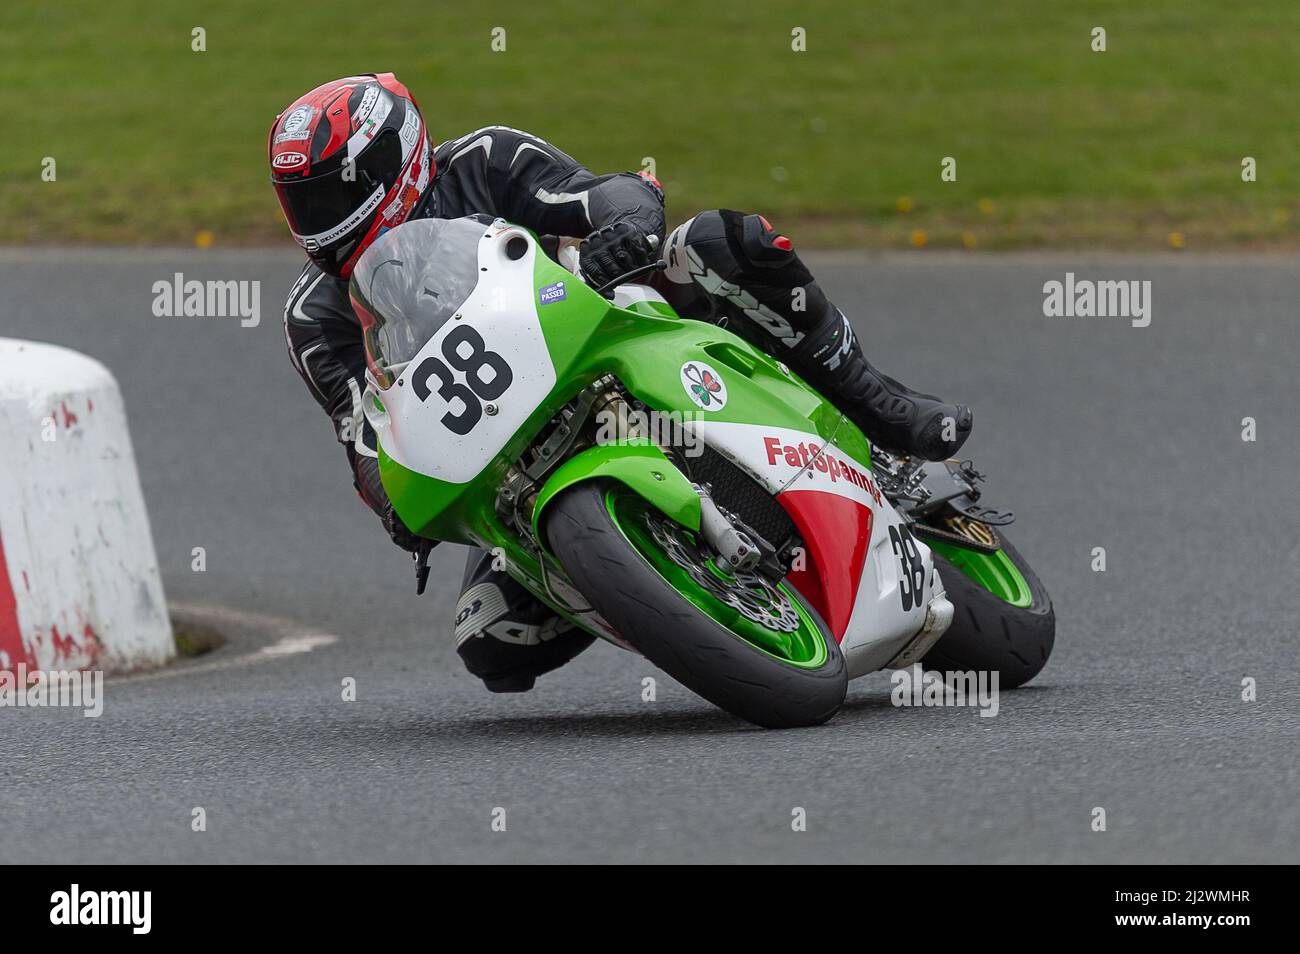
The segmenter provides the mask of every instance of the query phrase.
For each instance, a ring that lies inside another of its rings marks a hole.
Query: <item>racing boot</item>
[[[505,572],[493,569],[493,554],[478,550],[470,552],[455,620],[457,651],[469,672],[482,679],[488,691],[503,693],[524,692],[533,688],[536,678],[563,665],[592,644],[594,637],[554,613]]]

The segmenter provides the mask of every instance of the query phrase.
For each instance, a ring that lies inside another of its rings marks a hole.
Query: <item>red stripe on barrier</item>
[[[0,651],[8,656],[10,667],[14,669],[21,663],[33,664],[24,645],[17,616],[17,606],[7,565],[2,537],[0,537]]]

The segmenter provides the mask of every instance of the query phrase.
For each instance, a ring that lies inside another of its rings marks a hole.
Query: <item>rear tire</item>
[[[847,670],[839,647],[822,619],[786,584],[779,592],[799,603],[800,633],[808,640],[821,640],[812,659],[792,663],[760,648],[733,632],[686,596],[641,552],[619,522],[620,500],[629,507],[643,506],[654,519],[666,519],[616,484],[588,481],[562,492],[548,508],[542,534],[575,586],[614,629],[646,658],[697,694],[728,712],[762,727],[781,728],[816,725],[829,721],[843,702],[847,689]]]
[[[935,564],[954,609],[954,616],[950,627],[921,661],[926,670],[955,671],[995,671],[999,673],[999,688],[1012,689],[1028,683],[1045,666],[1054,645],[1055,617],[1051,600],[1044,586],[1018,551],[1003,537],[1001,548],[1016,566],[1029,588],[1031,603],[1025,607],[1016,606],[1003,600],[978,584],[937,552],[933,553]]]

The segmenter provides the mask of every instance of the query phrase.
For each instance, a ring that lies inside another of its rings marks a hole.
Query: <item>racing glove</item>
[[[628,220],[607,225],[590,233],[581,243],[579,251],[579,264],[590,286],[598,288],[626,273],[652,264],[656,259],[657,237],[649,235],[642,229]]]
[[[408,552],[415,552],[422,543],[434,543],[424,538],[417,536],[407,527],[396,513],[391,502],[386,502],[382,516],[382,521],[385,529],[394,543]]]

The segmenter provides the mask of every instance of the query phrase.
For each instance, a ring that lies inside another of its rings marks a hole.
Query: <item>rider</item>
[[[411,218],[451,218],[486,212],[547,235],[581,237],[579,265],[595,287],[663,256],[667,266],[654,284],[681,314],[722,323],[791,368],[833,402],[876,444],[934,460],[954,455],[971,431],[971,410],[911,390],[868,364],[844,314],[827,299],[791,246],[762,216],[725,210],[701,212],[666,236],[663,190],[649,174],[620,173],[597,176],[549,143],[522,131],[497,125],[480,129],[435,147],[412,95],[391,73],[355,75],[329,82],[303,95],[276,117],[267,139],[272,182],[294,238],[310,257],[285,302],[285,330],[292,363],[332,421],[350,460],[356,489],[398,545],[413,550],[418,540],[396,515],[380,483],[374,437],[360,410],[366,364],[361,328],[350,304],[347,281],[360,255],[384,232]],[[467,564],[456,616],[457,650],[468,668],[494,692],[526,691],[540,675],[567,662],[592,642],[592,637],[554,614],[505,573],[492,568],[491,554],[473,552]]]

